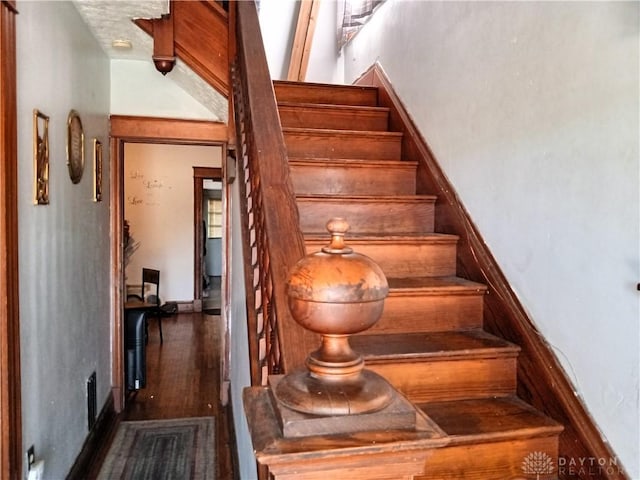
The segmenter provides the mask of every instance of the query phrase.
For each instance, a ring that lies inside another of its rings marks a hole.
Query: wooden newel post
[[[331,219],[327,225],[332,241],[319,252],[306,256],[296,264],[289,277],[287,293],[292,316],[303,327],[321,335],[322,340],[319,348],[307,356],[306,367],[283,375],[269,375],[269,387],[248,387],[242,393],[256,458],[262,469],[260,478],[317,480],[321,474],[327,478],[353,478],[375,480],[409,479],[424,473],[425,451],[446,445],[449,441],[446,434],[429,418],[377,374],[364,368],[364,358],[350,348],[349,336],[364,331],[376,323],[382,315],[384,300],[388,293],[387,281],[380,268],[368,257],[354,253],[343,241],[349,226],[344,219]]]
[[[326,224],[331,236],[331,243],[319,252],[306,256],[297,263],[292,272],[288,284],[289,305],[293,318],[303,327],[323,336],[320,348],[307,357],[306,368],[288,374],[280,379],[274,390],[276,399],[290,409],[307,414],[332,416],[368,413],[383,409],[392,402],[393,390],[385,379],[370,371],[365,370],[363,357],[352,350],[349,343],[349,336],[367,329],[374,325],[382,315],[384,300],[388,294],[388,286],[386,278],[379,266],[366,256],[356,253],[345,244],[344,237],[350,225],[343,219],[335,217]]]

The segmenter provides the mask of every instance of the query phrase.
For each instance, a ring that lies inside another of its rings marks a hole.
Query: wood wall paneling
[[[175,46],[177,55],[222,95],[229,98],[228,43],[227,13],[208,2],[193,2],[171,1],[171,14],[175,16],[174,25],[176,42]]]
[[[195,72],[221,94],[228,98],[230,90],[229,81],[228,48],[228,14],[218,5],[214,2],[192,1],[188,2],[172,0],[170,9],[173,20],[175,54]],[[154,36],[154,21],[147,19],[136,19],[135,23],[149,35]]]

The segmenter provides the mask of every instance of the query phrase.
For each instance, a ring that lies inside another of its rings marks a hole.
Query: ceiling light
[[[128,50],[132,49],[132,43],[130,40],[122,39],[117,39],[112,42],[112,46],[114,49],[123,50]]]

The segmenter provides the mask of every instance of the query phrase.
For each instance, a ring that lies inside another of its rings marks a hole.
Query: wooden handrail
[[[252,384],[265,384],[268,374],[283,373],[303,364],[308,353],[319,344],[318,338],[298,325],[293,319],[288,308],[286,284],[290,270],[305,253],[304,241],[299,224],[299,217],[289,171],[287,154],[277,109],[274,91],[267,64],[255,3],[246,1],[236,1],[237,56],[232,69],[240,185],[246,214],[244,224],[245,283],[247,288],[247,308],[249,327]]]

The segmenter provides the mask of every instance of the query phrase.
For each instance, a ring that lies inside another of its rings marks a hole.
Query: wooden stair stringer
[[[226,98],[230,98],[229,51],[229,15],[222,7],[215,2],[171,2],[171,8],[170,17],[173,23],[173,35],[170,40],[173,44],[175,51],[175,56],[181,60],[215,90]],[[166,42],[154,29],[154,22],[162,19],[147,19],[139,18],[132,20],[136,25],[154,39],[154,42]]]

